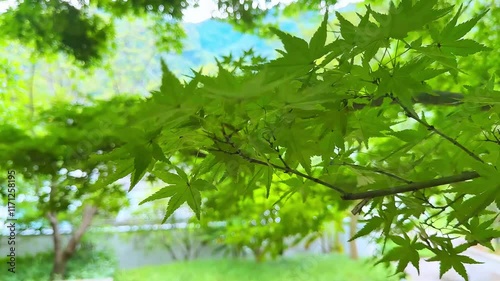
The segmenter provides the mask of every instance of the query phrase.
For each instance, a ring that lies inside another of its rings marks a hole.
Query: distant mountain
[[[191,68],[197,69],[205,65],[214,63],[214,58],[223,56],[231,53],[236,56],[240,55],[242,51],[251,48],[258,54],[268,58],[272,58],[276,56],[275,48],[280,48],[281,44],[276,38],[270,39],[264,39],[252,34],[246,34],[236,31],[231,24],[217,20],[211,19],[198,23],[186,23],[183,25],[186,31],[187,37],[184,41],[185,48],[181,54],[164,54],[163,56],[175,73],[179,73],[187,74]],[[311,30],[317,27],[322,17],[318,12],[306,12],[292,19],[284,18],[278,18],[269,17],[265,20],[269,22],[278,21],[281,30],[300,36],[301,30]]]
[[[231,54],[235,57],[241,55],[243,51],[252,48],[257,54],[270,59],[278,55],[275,50],[282,47],[277,37],[264,39],[255,35],[238,32],[231,24],[221,21],[212,19],[197,23],[183,23],[187,37],[183,39],[183,50],[180,54],[175,52],[163,53],[158,50],[155,45],[156,36],[149,28],[150,23],[140,19],[131,21],[124,19],[116,22],[115,48],[112,54],[105,59],[105,65],[91,72],[85,72],[71,64],[72,63],[62,56],[50,62],[42,60],[37,62],[35,83],[36,95],[40,97],[63,96],[78,97],[89,94],[95,97],[107,97],[119,94],[141,94],[146,95],[150,91],[158,88],[161,78],[160,59],[164,60],[172,71],[179,77],[191,74],[191,69],[198,70],[202,67],[206,70],[215,70],[215,58]],[[264,20],[271,22],[278,22],[281,29],[301,37],[309,37],[322,19],[319,13],[307,12],[292,18],[278,18],[270,16]],[[1,54],[7,57],[13,54],[23,67],[23,78],[30,84],[31,78],[31,64],[28,59],[30,54],[28,50],[18,49]]]

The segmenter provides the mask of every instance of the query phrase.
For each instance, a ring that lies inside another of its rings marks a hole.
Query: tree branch
[[[463,104],[464,95],[460,93],[449,92],[445,91],[435,91],[431,93],[425,93],[423,92],[415,94],[412,99],[413,103],[417,103],[427,105],[455,106],[456,105]],[[368,106],[381,106],[385,97],[381,97],[372,101]],[[352,107],[356,110],[362,109],[368,105],[366,104],[354,103]],[[489,110],[491,107],[491,105],[486,105],[480,108],[483,110]],[[398,102],[394,101],[392,102],[395,104]]]
[[[376,168],[364,167],[368,170],[386,175],[397,179],[406,182],[407,184],[394,187],[387,189],[374,190],[356,193],[350,193],[339,187],[314,177],[291,168],[287,165],[280,156],[280,159],[286,166],[282,166],[266,161],[259,160],[246,155],[231,141],[231,137],[223,132],[226,140],[218,139],[215,135],[211,136],[212,140],[217,144],[222,143],[230,145],[233,151],[226,151],[217,146],[217,148],[208,148],[207,151],[218,152],[232,155],[236,155],[251,163],[267,166],[271,166],[286,173],[291,173],[303,178],[307,179],[336,191],[340,193],[343,200],[352,200],[363,199],[355,208],[353,211],[354,214],[358,213],[363,206],[367,203],[369,199],[402,193],[415,191],[447,184],[461,182],[480,177],[478,173],[474,171],[464,172],[462,174],[444,177],[421,182],[411,182],[400,177]],[[436,133],[441,135],[445,138],[466,151],[468,150],[455,141],[451,139],[421,119],[405,106],[401,104],[408,115],[416,120]],[[475,156],[476,160],[480,161],[482,160],[469,151],[471,156]],[[359,168],[363,166],[354,165],[352,166]],[[397,99],[392,99],[399,102]]]
[[[228,144],[236,151],[234,152],[225,151],[219,148],[217,149],[210,149],[208,150],[221,152],[232,155],[237,155],[248,161],[252,163],[268,166],[270,165],[276,169],[283,171],[286,173],[291,173],[310,180],[317,183],[334,190],[342,194],[347,193],[343,189],[321,180],[300,172],[294,169],[292,169],[286,164],[281,156],[278,152],[281,160],[285,166],[280,166],[269,162],[265,162],[261,160],[255,159],[243,154],[239,148],[235,146],[235,145],[231,140],[231,136],[228,136],[223,130],[223,134],[226,140],[222,140],[218,138],[215,135],[211,136],[212,140],[216,143],[218,142]]]
[[[407,192],[420,190],[437,186],[465,181],[480,177],[480,175],[476,172],[465,172],[461,174],[420,182],[415,182],[404,185],[393,187],[388,189],[374,190],[357,193],[347,193],[344,189],[298,171],[289,167],[285,167],[270,163],[244,155],[239,149],[235,152],[231,152],[218,149],[208,149],[209,151],[225,153],[231,155],[237,155],[251,163],[267,166],[271,166],[286,173],[291,173],[329,188],[340,193],[343,200],[347,200],[368,199]],[[363,200],[361,205],[365,205],[368,200]]]
[[[53,231],[53,235],[54,251],[56,255],[59,253],[60,253],[61,245],[61,237],[58,225],[58,220],[55,213],[51,212],[48,212],[46,215],[48,219]]]
[[[423,120],[411,110],[397,99],[398,98],[393,98],[393,100],[401,106],[407,115],[409,117],[413,119],[424,126],[429,130],[434,132],[450,142],[465,152],[474,159],[484,164],[483,160],[476,155],[471,151],[455,140],[448,136],[425,121]]]
[[[93,206],[85,206],[83,212],[82,218],[82,222],[77,230],[73,234],[68,243],[64,252],[64,256],[66,260],[70,258],[74,253],[84,234],[90,225],[94,216],[97,212],[97,207]]]
[[[375,190],[357,193],[347,193],[341,196],[343,200],[352,200],[372,198],[381,197],[401,193],[419,190],[438,186],[448,184],[466,181],[480,177],[480,175],[476,172],[464,172],[462,174],[444,177],[421,182],[417,182],[405,185],[398,186],[387,189]]]

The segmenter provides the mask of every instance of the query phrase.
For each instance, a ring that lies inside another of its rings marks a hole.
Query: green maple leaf
[[[221,63],[217,60],[216,60],[218,68],[217,76],[213,77],[204,75],[198,75],[199,82],[204,83],[204,89],[208,90],[212,94],[229,97],[233,97],[235,96],[234,92],[238,90],[240,81],[234,74],[225,69]]]
[[[160,87],[160,91],[156,91],[152,92],[152,98],[156,101],[161,104],[165,104],[173,107],[177,107],[182,104],[185,99],[183,96],[184,91],[184,87],[174,74],[170,71],[168,67],[163,60],[161,60],[162,78],[162,83]]]
[[[416,80],[412,75],[413,72],[417,72],[424,69],[425,60],[413,60],[402,66],[395,65],[393,69],[380,68],[371,75],[375,78],[379,78],[380,82],[377,90],[378,94],[382,95],[386,93],[392,93],[400,98],[410,99],[414,91],[424,90],[421,81]]]
[[[419,262],[420,256],[418,250],[423,249],[424,245],[421,243],[417,242],[417,237],[415,236],[413,240],[409,238],[405,233],[404,237],[396,236],[391,236],[389,237],[392,241],[398,245],[385,254],[383,258],[376,263],[394,261],[398,261],[398,264],[396,270],[397,273],[404,271],[410,262],[417,270],[419,273]]]
[[[161,161],[168,162],[161,148],[154,142],[152,140],[155,136],[159,134],[159,130],[150,132],[146,132],[142,129],[135,128],[131,127],[131,128],[117,130],[120,138],[124,140],[127,144],[116,150],[122,156],[128,155],[129,158],[133,158],[133,169],[131,177],[131,183],[129,189],[130,192],[145,174],[148,168],[157,161]]]
[[[424,138],[427,136],[421,131],[406,129],[407,130],[395,131],[388,133],[388,135],[392,135],[408,143],[415,142],[419,142]]]
[[[139,203],[139,205],[141,205],[145,203],[161,199],[163,199],[171,197],[176,193],[176,189],[171,186],[167,186],[162,188],[161,189],[148,197]]]
[[[153,173],[155,176],[164,182],[168,184],[182,184],[186,183],[186,180],[178,175],[177,174],[169,173],[171,172],[161,171],[155,170]]]
[[[308,174],[311,174],[311,161],[310,156],[311,158],[310,151],[304,149],[308,145],[306,140],[303,139],[303,132],[298,129],[294,128],[284,132],[283,141],[287,148],[285,155],[285,161],[289,161],[291,163],[299,163],[305,169]]]
[[[438,48],[445,53],[449,53],[458,56],[467,56],[482,51],[490,50],[491,49],[471,39],[460,39],[467,34],[488,11],[489,10],[484,11],[468,21],[457,25],[458,18],[462,11],[462,5],[452,19],[443,29],[440,33],[434,32],[430,33]]]
[[[120,161],[115,161],[116,165],[115,167],[110,167],[111,171],[107,172],[107,176],[100,176],[98,180],[95,184],[96,187],[103,188],[111,184],[120,179],[125,177],[130,174],[134,171],[134,166],[132,161],[130,160],[118,160]]]
[[[326,52],[325,46],[327,34],[327,32],[328,12],[327,14],[326,12],[323,20],[320,26],[316,31],[312,37],[309,43],[309,50],[310,58],[314,60],[315,59],[322,57]]]
[[[203,175],[210,172],[212,168],[218,164],[219,163],[214,155],[208,155],[200,164],[195,166],[192,172],[192,176],[195,177],[199,177],[197,176]]]
[[[451,53],[458,56],[467,56],[479,52],[483,51],[492,50],[491,49],[473,40],[467,39],[463,39],[456,41],[443,41],[440,45],[440,49],[446,52]]]
[[[385,47],[389,46],[388,36],[385,36],[384,28],[380,27],[369,19],[372,14],[371,6],[367,5],[367,12],[363,15],[357,14],[360,19],[360,23],[356,26],[345,18],[339,13],[337,11],[336,16],[340,25],[340,33],[344,40],[337,40],[328,45],[334,45],[339,50],[344,53],[350,50],[350,54],[346,57],[351,57],[363,53],[363,63],[366,64],[374,57],[379,49]]]
[[[283,182],[289,186],[291,187],[291,192],[294,193],[299,192],[301,195],[304,203],[306,201],[311,191],[311,182],[309,181],[305,181],[304,182],[302,178],[294,177],[283,181]]]
[[[463,23],[457,25],[458,17],[462,14],[463,3],[453,18],[448,23],[442,31],[437,38],[433,38],[434,40],[439,41],[449,42],[459,40],[469,32],[477,23],[489,10],[487,10],[477,15],[471,19]]]
[[[383,14],[374,12],[372,13],[376,21],[380,23],[382,30],[387,37],[398,39],[402,39],[406,38],[409,32],[423,29],[425,25],[442,17],[451,11],[452,6],[441,9],[434,9],[437,3],[437,0],[422,0],[415,2],[412,0],[404,0],[396,7],[392,1],[388,14]]]
[[[268,165],[267,168],[265,168],[263,176],[263,178],[262,178],[265,183],[266,189],[266,198],[269,198],[270,190],[272,182],[274,171],[273,167],[270,165]]]
[[[436,251],[436,255],[426,261],[440,261],[440,278],[448,271],[452,268],[459,274],[467,281],[469,280],[464,264],[482,264],[474,260],[469,257],[463,255],[459,255],[453,251],[452,252],[442,251]]]
[[[500,214],[497,214],[492,218],[479,224],[479,217],[477,216],[473,217],[470,222],[468,228],[465,232],[465,239],[470,242],[477,241],[482,245],[489,248],[493,251],[495,250],[491,243],[491,239],[500,237],[500,230],[495,228],[494,225],[497,218]]]
[[[355,42],[356,36],[356,26],[346,19],[340,13],[336,12],[336,17],[340,24],[340,32],[342,36],[342,38],[348,42]]]
[[[197,179],[190,183],[190,185],[191,187],[196,189],[200,191],[217,190],[217,188],[211,183],[205,180],[201,179]]]
[[[283,74],[288,74],[301,75],[307,73],[314,65],[314,59],[311,59],[310,52],[310,46],[305,40],[289,34],[275,28],[271,28],[271,31],[279,37],[286,51],[287,52],[276,50],[283,56],[276,59],[267,64],[269,66],[273,69],[279,70]],[[317,34],[312,45],[316,51],[321,43],[322,39],[320,33]]]
[[[282,42],[287,53],[287,54],[292,55],[298,55],[302,57],[305,55],[303,54],[308,54],[309,52],[309,47],[308,43],[304,40],[295,36],[289,34],[275,28],[271,27],[271,31],[279,37]]]
[[[319,145],[321,149],[322,153],[321,155],[323,162],[323,166],[326,168],[330,166],[331,164],[331,159],[334,154],[335,147],[339,147],[343,152],[345,150],[344,141],[344,139],[341,134],[337,131],[328,131],[320,142]]]
[[[151,150],[144,146],[135,146],[132,152],[134,156],[134,170],[132,174],[130,187],[128,188],[130,192],[135,186],[142,178],[145,174],[149,166],[153,160],[153,155]]]
[[[384,221],[381,217],[375,216],[371,218],[367,222],[354,236],[349,239],[349,241],[352,241],[360,237],[365,236],[371,233],[376,229],[380,228]]]
[[[174,189],[173,194],[169,200],[166,213],[162,223],[163,223],[172,215],[174,211],[178,209],[182,204],[186,202],[190,208],[194,211],[197,218],[200,219],[201,196],[200,191],[195,188],[191,186],[186,184],[187,185],[175,185],[170,187]]]
[[[174,184],[164,187],[138,204],[143,204],[152,201],[166,198],[170,198],[168,202],[166,213],[162,223],[164,223],[183,203],[187,203],[189,207],[193,210],[197,218],[200,219],[201,195],[200,191],[215,189],[215,186],[206,181],[199,179],[195,180],[191,183],[187,182],[183,176],[170,173],[156,173],[156,176],[167,181]]]
[[[250,191],[253,191],[257,186],[256,184],[265,172],[265,167],[258,167],[253,173],[248,182],[245,189],[244,194],[246,194]]]
[[[165,154],[160,146],[155,142],[154,142],[150,145],[152,145],[152,155],[156,160],[161,161],[166,163],[170,163],[170,161],[166,158]]]

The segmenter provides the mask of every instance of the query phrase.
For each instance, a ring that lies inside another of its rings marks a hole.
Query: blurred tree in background
[[[309,244],[323,237],[325,227],[334,222],[341,224],[346,214],[341,212],[350,205],[339,202],[332,202],[331,193],[327,192],[315,191],[310,182],[304,182],[299,178],[292,178],[268,187],[268,192],[256,181],[261,173],[267,173],[263,170],[256,170],[254,178],[245,183],[243,188],[236,188],[227,181],[217,185],[219,190],[208,193],[202,207],[203,218],[201,226],[214,236],[220,249],[234,256],[241,256],[249,249],[256,261],[261,262],[268,258],[282,257],[286,250],[303,242],[307,250]],[[220,226],[213,226],[210,222],[225,222]],[[294,189],[287,188],[290,182],[294,182]],[[226,206],[224,209],[219,206]]]
[[[19,221],[21,229],[42,229],[48,225],[52,230],[54,253],[54,267],[52,271],[53,278],[59,278],[64,276],[67,262],[74,254],[82,238],[96,215],[108,216],[117,212],[126,205],[128,201],[124,190],[121,185],[111,182],[102,182],[102,177],[114,173],[114,167],[103,163],[89,161],[90,155],[107,152],[120,145],[121,141],[114,135],[114,129],[131,121],[126,115],[133,112],[133,107],[137,100],[118,97],[108,101],[97,101],[89,100],[84,104],[70,104],[63,102],[56,104],[49,110],[40,112],[33,122],[33,127],[29,130],[24,130],[13,124],[2,124],[0,128],[0,159],[7,159],[3,168],[15,170],[18,181]],[[72,235],[66,246],[62,237],[61,229],[64,225],[71,225]]]
[[[24,45],[33,47],[38,53],[47,53],[60,52],[68,54],[84,66],[89,66],[100,61],[104,53],[109,50],[113,42],[115,19],[126,18],[144,18],[153,19],[154,23],[151,27],[157,37],[158,46],[163,50],[175,50],[180,52],[183,48],[180,39],[186,36],[180,25],[184,11],[188,8],[197,6],[197,1],[173,0],[169,1],[155,0],[128,1],[124,0],[113,1],[105,0],[87,1],[35,0],[11,2],[11,8],[0,16],[0,34],[8,38],[17,40]],[[263,18],[272,11],[276,14],[277,9],[271,9],[271,1],[232,0],[216,0],[221,17],[227,17],[228,21],[236,26],[239,30],[263,33]],[[306,9],[315,9],[333,5],[337,1],[310,1],[300,0],[288,4],[285,13],[290,14],[295,14]]]

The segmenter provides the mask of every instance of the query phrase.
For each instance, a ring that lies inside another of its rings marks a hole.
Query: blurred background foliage
[[[149,19],[152,23],[148,28],[157,36],[156,45],[163,51],[182,51],[181,39],[187,36],[180,24],[185,10],[189,7],[194,7],[198,6],[198,1],[173,0],[165,1],[160,0],[130,1],[125,0],[111,1],[106,0],[86,1],[77,0],[73,1],[51,0],[29,0],[14,2],[10,1],[11,8],[2,15],[0,23],[2,34],[6,37],[18,41],[24,45],[33,47],[39,54],[64,53],[79,62],[81,66],[86,67],[101,61],[105,53],[113,46],[116,27],[116,20],[138,18]],[[272,25],[263,19],[272,12],[273,17],[278,15],[278,9],[270,9],[273,5],[270,0],[260,1],[242,0],[218,0],[216,4],[218,9],[218,16],[225,19],[240,31],[257,33],[261,35],[269,34],[266,27]],[[301,0],[286,4],[278,3],[277,7],[284,6],[283,14],[289,16],[297,15],[301,11],[316,10],[333,5],[337,1],[321,1],[321,2]]]
[[[111,277],[116,273],[117,263],[116,258],[109,249],[96,247],[91,241],[85,240],[81,245],[77,253],[68,264],[67,271],[67,277],[69,280],[78,279],[87,279]],[[10,276],[3,274],[0,280],[15,281],[46,281],[50,279],[50,270],[54,254],[51,250],[50,252],[44,252],[33,255],[22,256],[17,259],[18,266],[23,269]],[[6,263],[8,259],[1,257],[0,262]]]

